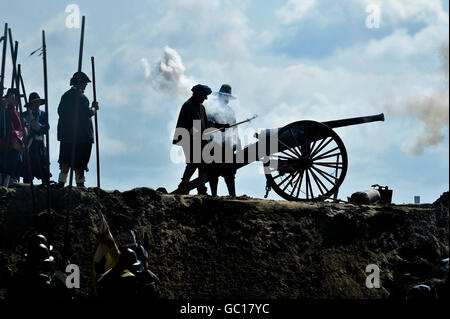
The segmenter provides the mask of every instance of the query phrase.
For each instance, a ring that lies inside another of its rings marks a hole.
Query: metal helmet
[[[423,284],[419,284],[414,286],[408,291],[407,296],[408,299],[433,299],[433,296],[431,287],[427,285]]]
[[[53,249],[53,246],[48,244],[48,240],[47,239],[44,235],[40,234],[39,234],[34,238],[36,238],[36,242],[39,244],[41,244],[45,245],[48,249],[50,251],[54,250]]]
[[[51,263],[54,261],[54,257],[50,255],[50,250],[45,245],[41,243],[34,247],[33,247],[28,255],[31,261],[38,263]]]
[[[137,259],[137,255],[136,254],[131,248],[126,247],[121,249],[120,259],[119,260],[119,264],[124,268],[132,268],[128,270],[135,271],[142,271],[143,266],[141,262]]]

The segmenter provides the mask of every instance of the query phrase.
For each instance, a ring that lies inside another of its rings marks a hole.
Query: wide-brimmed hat
[[[78,82],[79,81],[81,85],[82,84],[91,82],[91,81],[87,75],[83,72],[75,72],[70,81],[70,85],[72,86],[77,84]],[[80,79],[77,78],[80,76]]]
[[[45,99],[40,98],[39,94],[37,92],[33,92],[29,94],[28,103],[27,103],[23,106],[28,107],[30,106],[32,102],[37,101],[39,101],[39,105],[41,105],[45,104]]]
[[[223,84],[218,92],[214,92],[214,95],[220,95],[227,96],[232,99],[236,99],[236,97],[232,95],[232,89],[230,85],[228,84]]]
[[[193,87],[192,87],[191,91],[195,94],[202,95],[206,96],[212,93],[212,91],[209,86],[198,84]]]

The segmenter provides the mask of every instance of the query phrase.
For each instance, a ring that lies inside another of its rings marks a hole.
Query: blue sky
[[[6,21],[12,28],[14,39],[19,41],[19,62],[22,66],[27,92],[36,91],[43,95],[41,58],[28,55],[41,45],[41,30],[45,29],[47,35],[51,140],[51,169],[55,178],[58,174],[57,160],[59,145],[56,140],[57,108],[61,96],[68,88],[69,79],[77,67],[80,29],[66,27],[66,6],[75,3],[86,17],[86,28],[83,70],[90,75],[90,56],[96,56],[97,95],[101,107],[99,114],[102,188],[124,190],[139,186],[176,188],[185,165],[171,162],[171,133],[181,105],[189,96],[189,86],[193,83],[207,84],[216,92],[222,83],[230,83],[238,99],[232,103],[239,120],[258,113],[258,119],[241,129],[280,127],[297,120],[310,119],[321,121],[385,112],[386,121],[336,130],[346,146],[349,158],[349,168],[339,195],[343,200],[357,190],[369,189],[372,184],[390,185],[395,203],[410,203],[415,195],[420,195],[423,202],[432,202],[449,187],[448,92],[448,2],[435,0],[388,1],[376,0],[321,1],[316,0],[238,1],[201,0],[147,1],[16,1],[4,2],[0,16],[1,28]],[[239,170],[237,177],[237,193],[262,198],[264,194],[265,178],[261,173],[259,162]],[[367,5],[376,5],[380,10],[380,28],[366,28]],[[176,66],[169,80],[154,70],[165,54]],[[89,166],[86,186],[96,185],[95,154]],[[446,52],[447,73],[443,72],[441,55]],[[218,194],[227,194],[224,184],[220,181]],[[86,93],[92,100],[92,87],[88,86]],[[272,191],[270,199],[280,199]],[[8,65],[6,77],[11,71]]]

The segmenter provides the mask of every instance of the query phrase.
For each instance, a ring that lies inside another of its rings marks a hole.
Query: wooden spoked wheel
[[[294,201],[307,201],[324,200],[331,197],[337,192],[345,177],[348,165],[347,153],[344,144],[337,134],[330,127],[318,122],[305,120],[292,123],[278,130],[278,151],[267,157],[264,166],[265,174],[269,185],[278,195],[287,200]]]

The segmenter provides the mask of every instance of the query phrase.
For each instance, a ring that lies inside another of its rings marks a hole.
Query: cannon
[[[361,124],[378,121],[384,121],[384,113],[376,115],[321,122],[309,120],[303,120],[291,123],[283,127],[274,129],[266,129],[255,135],[259,141],[248,145],[244,148],[235,152],[232,163],[222,164],[238,169],[255,161],[263,161],[265,177],[267,181],[266,194],[272,189],[282,198],[291,201],[317,201],[324,200],[336,195],[347,173],[348,163],[347,151],[341,139],[333,129],[341,127]],[[188,190],[194,189],[197,185],[197,178],[187,185]],[[275,144],[275,148],[271,147]]]

